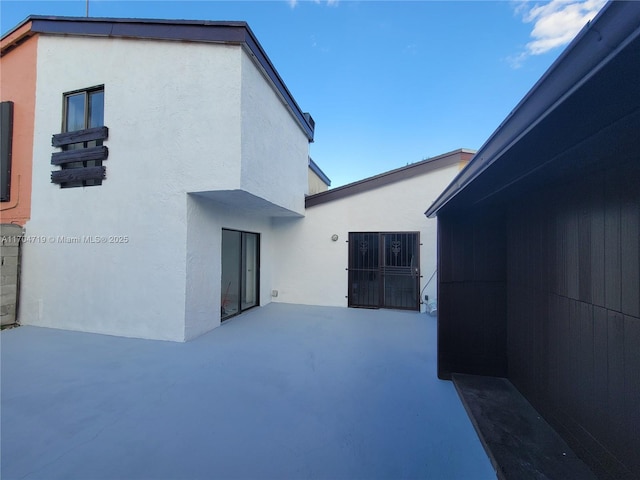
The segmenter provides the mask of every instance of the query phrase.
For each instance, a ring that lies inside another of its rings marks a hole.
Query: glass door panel
[[[222,230],[222,272],[221,295],[221,317],[223,320],[238,313],[239,312],[240,286],[241,239],[241,232],[229,230]]]
[[[222,229],[222,270],[221,293],[221,317],[223,321],[243,311],[259,304],[259,234],[253,233]]]
[[[258,259],[258,234],[244,233],[242,238],[243,242],[242,249],[243,256],[242,260],[244,277],[242,284],[243,288],[242,297],[242,310],[257,305],[257,281]]]

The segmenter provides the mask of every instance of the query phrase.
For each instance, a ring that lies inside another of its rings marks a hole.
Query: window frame
[[[71,130],[67,130],[67,119],[68,115],[67,98],[71,96],[81,94],[79,93],[84,93],[84,125],[83,129],[88,129],[89,109],[89,94],[101,91],[104,97],[105,88],[104,84],[103,84],[85,88],[79,89],[63,93],[62,123],[61,128],[61,133],[67,133]],[[104,98],[103,99],[103,109],[104,107]],[[104,124],[104,118],[102,123]]]
[[[62,118],[61,133],[67,133],[81,130],[68,130],[69,103],[68,98],[82,93],[84,97],[83,113],[84,117],[82,130],[104,126],[104,105],[105,85],[101,84],[85,88],[70,91],[62,93]],[[102,125],[98,125],[90,126],[91,113],[90,110],[90,98],[92,93],[102,92],[102,104],[103,114]],[[99,167],[103,166],[102,160],[92,160],[79,162],[67,163],[60,166],[62,170],[75,169],[73,168]],[[100,178],[95,180],[79,180],[60,183],[60,188],[67,188],[93,186],[97,186],[103,184]],[[90,148],[90,143],[94,143],[96,147],[104,145],[102,140],[96,140],[91,142],[80,142],[63,146],[62,151],[78,150]]]

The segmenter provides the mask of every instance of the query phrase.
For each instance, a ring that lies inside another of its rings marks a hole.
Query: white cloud
[[[299,3],[301,1],[313,1],[313,3],[320,4],[325,4],[328,6],[337,6],[339,2],[339,0],[287,0],[287,2],[291,8],[295,8]]]
[[[517,69],[528,56],[543,54],[553,49],[568,44],[577,34],[600,10],[607,0],[553,0],[545,3],[524,1],[517,4],[515,10],[516,14],[521,15],[524,22],[534,24],[530,35],[531,39],[526,45],[523,51],[510,59],[513,66]]]

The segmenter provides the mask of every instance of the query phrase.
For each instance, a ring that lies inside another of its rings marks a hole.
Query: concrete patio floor
[[[278,304],[271,304],[245,313],[205,335],[185,344],[105,336],[25,326],[1,332],[1,479],[13,479],[390,479],[413,478],[436,479],[496,479],[494,470],[451,383],[436,378],[436,320],[426,314]]]

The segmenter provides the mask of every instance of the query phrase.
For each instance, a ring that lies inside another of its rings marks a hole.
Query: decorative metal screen
[[[348,304],[352,307],[409,309],[419,310],[419,234],[415,232],[394,232],[390,233],[370,232],[351,232],[349,236],[349,285]]]

